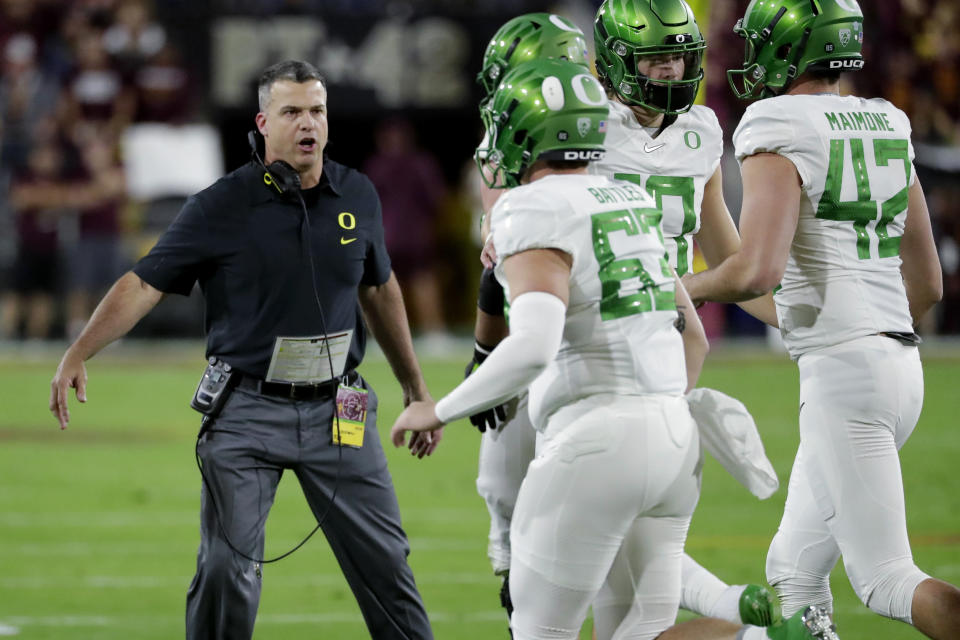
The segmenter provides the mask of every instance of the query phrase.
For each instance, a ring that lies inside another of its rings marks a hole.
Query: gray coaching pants
[[[260,567],[234,553],[223,538],[220,522],[235,547],[252,558],[263,558],[265,523],[284,469],[295,472],[311,509],[318,520],[327,510],[337,477],[338,447],[331,444],[333,400],[299,401],[261,395],[244,389],[234,389],[223,410],[199,443],[199,452],[219,513],[219,522],[206,486],[201,493],[201,540],[197,560],[197,571],[187,594],[186,640],[244,640],[252,638],[261,588]],[[321,527],[357,600],[370,633],[373,639],[431,640],[433,635],[407,559],[409,548],[387,464],[375,426],[377,401],[371,389],[363,448],[343,447],[336,497]]]

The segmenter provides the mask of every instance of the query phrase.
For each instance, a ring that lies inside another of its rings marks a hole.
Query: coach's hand
[[[86,391],[87,375],[83,359],[76,355],[69,348],[60,363],[51,384],[51,391],[49,408],[60,424],[60,429],[66,429],[69,419],[69,413],[67,399],[70,388],[76,388],[76,398],[81,402],[86,402]]]
[[[443,429],[442,427],[434,431],[420,432],[414,432],[408,446],[412,454],[421,459],[425,456],[429,456],[435,451],[443,436]]]
[[[395,447],[400,447],[404,445],[406,431],[416,432],[412,442],[425,438],[417,435],[422,432],[435,432],[445,425],[436,417],[434,401],[413,401],[400,415],[395,422],[391,430],[391,439]],[[431,444],[437,434],[433,433],[430,440]]]

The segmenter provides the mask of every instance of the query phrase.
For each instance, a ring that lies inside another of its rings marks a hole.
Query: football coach
[[[424,639],[433,635],[407,559],[409,547],[376,425],[377,396],[357,371],[365,350],[366,325],[378,340],[402,388],[404,403],[430,398],[413,351],[403,300],[385,248],[379,198],[366,176],[324,157],[328,133],[326,85],[316,68],[302,61],[285,61],[265,69],[259,81],[256,126],[265,146],[262,160],[252,131],[253,159],[188,200],[179,214],[149,253],[114,284],[61,361],[51,385],[50,409],[64,429],[69,421],[67,393],[72,386],[80,403],[86,401],[86,360],[133,328],[167,293],[188,295],[196,282],[204,295],[207,368],[191,405],[205,414],[196,453],[202,462],[201,538],[195,575],[187,593],[186,638],[251,639],[260,595],[265,522],[282,472],[289,468],[296,476],[358,602],[371,636],[377,639]],[[432,454],[440,437],[425,435],[410,447],[419,456]]]

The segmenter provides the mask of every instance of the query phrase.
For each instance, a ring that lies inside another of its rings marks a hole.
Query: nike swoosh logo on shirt
[[[341,237],[340,240],[340,244],[342,245],[346,245],[351,243],[358,239],[356,238],[351,238],[349,239]]]
[[[665,143],[663,143],[650,147],[645,143],[644,146],[644,151],[648,153],[650,153],[655,151],[665,146]]]

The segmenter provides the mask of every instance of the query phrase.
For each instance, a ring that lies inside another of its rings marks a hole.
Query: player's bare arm
[[[918,324],[931,307],[941,299],[943,294],[942,271],[932,231],[929,213],[920,182],[918,178],[908,190],[908,206],[904,232],[900,245],[901,269],[908,301],[909,309],[914,325]]]
[[[709,350],[709,343],[702,324],[691,300],[679,277],[675,276],[675,294],[677,310],[680,317],[678,328],[683,340],[685,361],[687,377],[687,387],[684,392],[688,392],[695,388],[705,360]]]
[[[382,349],[402,389],[404,405],[409,405],[414,402],[432,402],[415,355],[401,291],[395,275],[391,272],[389,279],[380,286],[360,286],[358,296],[368,327]],[[432,454],[442,437],[442,429],[435,433],[414,437],[410,443],[410,451],[419,457]]]
[[[477,314],[474,335],[477,342],[481,344],[494,347],[500,343],[508,334],[508,325],[506,319],[503,315],[494,315],[487,313],[481,309],[477,309]]]
[[[440,402],[413,402],[398,418],[391,430],[391,439],[396,447],[403,446],[406,431],[423,432],[435,430],[449,422],[497,405],[512,397],[531,383],[553,359],[559,349],[569,296],[569,282],[572,260],[570,255],[555,249],[537,249],[517,253],[505,259],[503,266],[509,286],[512,306],[510,333],[477,370]]]
[[[480,257],[481,262],[485,268],[493,268],[497,261],[496,254],[490,234],[491,227],[490,222],[490,213],[495,203],[504,192],[504,189],[489,187],[485,180],[481,180],[480,190],[481,204],[484,214],[481,224],[481,240],[483,244]],[[486,167],[481,171],[490,171]]]
[[[794,164],[786,158],[777,154],[761,153],[746,158],[742,165],[744,199],[741,215],[741,247],[716,267],[697,274],[685,274],[683,281],[692,300],[696,303],[703,301],[737,302],[758,297],[770,292],[782,279],[789,253],[789,248],[797,226],[801,193],[800,177]]]
[[[110,343],[128,333],[162,298],[163,294],[131,271],[122,276],[112,287],[97,307],[78,338],[66,351],[52,380],[49,408],[59,422],[61,429],[66,429],[69,421],[68,398],[68,388],[76,388],[76,398],[81,402],[86,402],[86,389],[87,377],[84,362]]]
[[[718,165],[717,169],[705,185],[701,213],[701,226],[695,237],[709,268],[716,267],[740,248],[741,242],[739,234],[724,200],[722,188],[722,168]],[[770,326],[778,326],[775,305],[771,291],[764,295],[758,298],[737,303],[746,312]]]

